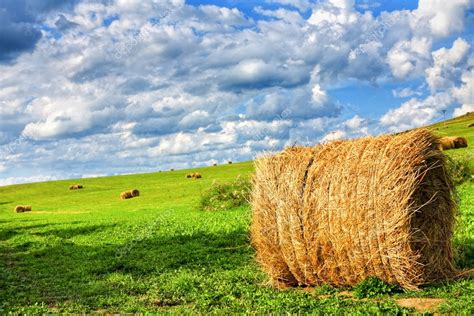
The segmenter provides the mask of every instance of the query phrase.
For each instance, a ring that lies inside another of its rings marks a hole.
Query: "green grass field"
[[[318,314],[335,313],[371,314],[380,313],[408,313],[415,310],[396,305],[399,298],[439,298],[438,311],[456,314],[474,314],[474,280],[462,280],[427,286],[420,293],[411,291],[381,296],[375,299],[355,299],[347,289],[335,289],[325,286],[314,289],[299,288],[280,291],[269,286],[265,275],[254,261],[254,252],[249,243],[250,210],[248,206],[223,211],[203,212],[198,209],[200,197],[215,179],[223,182],[252,173],[253,166],[251,162],[195,169],[204,175],[202,180],[186,179],[185,175],[189,170],[88,179],[61,181],[0,187],[0,315],[9,312],[13,314],[59,312],[81,313],[146,312],[175,313],[314,313]],[[458,189],[461,200],[459,221],[455,241],[459,266],[474,267],[474,181],[463,183]],[[467,135],[470,142],[474,145],[474,128],[466,131],[464,122],[447,123],[442,133]],[[141,197],[123,201],[119,199],[119,192],[134,188],[140,189]],[[12,209],[18,204],[31,204],[34,210],[29,213],[15,214]],[[82,190],[68,191],[68,185],[79,181],[86,187]],[[454,155],[465,155],[473,153],[472,148],[447,153]]]

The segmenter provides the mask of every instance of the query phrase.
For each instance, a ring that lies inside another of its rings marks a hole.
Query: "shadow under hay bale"
[[[474,127],[474,123],[471,123],[467,124],[467,126],[468,128],[473,127]]]
[[[19,205],[15,207],[14,212],[18,213],[29,212],[32,210],[32,206],[28,205]]]
[[[454,217],[456,209],[453,184],[446,170],[444,154],[437,148],[437,138],[428,130],[418,130],[394,136],[385,136],[347,141],[338,141],[312,148],[302,147],[289,148],[274,156],[264,156],[257,160],[252,197],[253,220],[251,229],[252,243],[256,249],[258,260],[276,285],[306,285],[313,286],[325,283],[336,286],[353,285],[371,276],[375,276],[390,284],[398,284],[407,289],[414,289],[423,284],[451,278],[458,274],[454,267],[452,241]]]

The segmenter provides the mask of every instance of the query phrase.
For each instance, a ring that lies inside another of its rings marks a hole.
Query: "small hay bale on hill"
[[[193,176],[193,174],[186,174],[186,178],[192,178]]]
[[[217,166],[217,163],[214,163],[213,166]]]
[[[32,209],[33,208],[29,205],[17,205],[14,210],[17,213],[30,212]]]
[[[467,124],[467,126],[468,128],[473,127],[474,127],[474,123],[471,123]]]
[[[468,146],[466,138],[457,136],[447,136],[439,139],[439,148],[442,150],[448,150],[453,149],[464,148]]]
[[[228,164],[232,164],[232,161],[228,161]]]
[[[447,150],[454,149],[455,147],[453,140],[451,137],[443,137],[438,140],[438,148],[441,150]]]
[[[133,198],[134,197],[138,197],[140,194],[139,190],[135,189],[131,190],[130,192]]]
[[[174,168],[171,168],[170,171],[174,171]]]
[[[133,196],[131,192],[129,191],[124,191],[126,192],[122,192],[120,195],[120,198],[123,200],[133,198]]]
[[[69,186],[69,190],[73,190],[82,189],[83,187],[83,185],[79,184],[74,184]]]
[[[451,278],[458,274],[454,267],[452,241],[456,204],[454,198],[454,187],[446,169],[444,154],[437,147],[437,138],[428,130],[416,130],[404,134],[346,141],[338,141],[314,147],[293,147],[273,156],[264,156],[257,159],[252,196],[252,222],[251,231],[252,243],[257,252],[257,259],[276,285],[306,285],[313,286],[325,283],[336,286],[353,285],[371,276],[375,276],[390,284],[398,284],[405,288],[414,289],[423,284]]]
[[[196,172],[196,173],[193,174],[193,177],[196,179],[202,178],[202,175],[201,174]]]

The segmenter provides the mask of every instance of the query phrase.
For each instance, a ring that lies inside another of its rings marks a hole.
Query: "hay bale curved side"
[[[339,141],[311,148],[290,148],[275,156],[267,156],[257,160],[252,197],[253,222],[251,230],[252,242],[257,251],[257,259],[276,284],[296,285],[315,285],[326,283],[337,286],[355,284],[372,275],[390,283],[413,289],[424,283],[451,278],[456,272],[453,262],[453,253],[451,244],[456,206],[453,197],[453,185],[446,172],[444,156],[437,148],[437,139],[427,130],[417,130],[395,136],[385,136],[347,141]]]

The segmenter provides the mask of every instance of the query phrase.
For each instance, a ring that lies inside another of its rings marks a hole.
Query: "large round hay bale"
[[[417,130],[404,134],[335,142],[311,148],[303,147],[289,148],[274,156],[265,156],[257,159],[252,196],[253,221],[251,229],[252,243],[256,249],[258,261],[276,284],[295,285],[318,285],[324,283],[338,286],[355,284],[371,276],[375,276],[391,284],[397,284],[412,290],[423,284],[452,277],[455,273],[451,241],[456,207],[453,197],[453,186],[445,168],[445,156],[437,147],[437,139],[428,130]]]
[[[140,195],[140,194],[139,190],[135,189],[131,190],[130,192],[132,196],[132,197],[136,197]]]
[[[196,173],[193,174],[193,177],[196,179],[202,178],[202,175],[201,174],[196,172]]]

